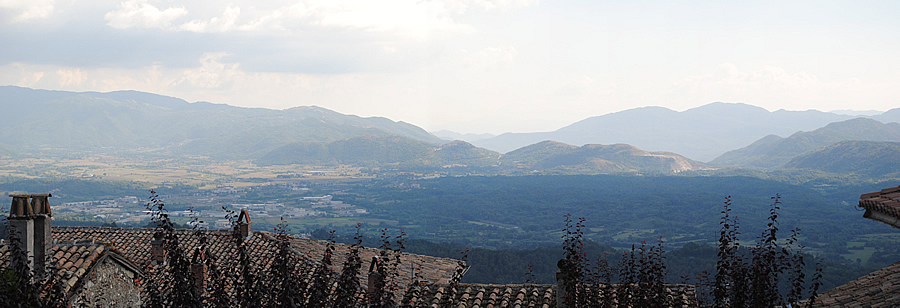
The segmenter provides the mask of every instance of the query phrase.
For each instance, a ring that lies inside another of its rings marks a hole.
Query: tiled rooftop
[[[872,218],[873,212],[877,212],[887,216],[895,220],[900,219],[900,186],[896,187],[887,188],[877,192],[867,193],[860,196],[859,206],[867,210],[865,216],[867,218]],[[894,223],[886,222],[898,228],[896,221]],[[876,219],[877,220],[882,221],[885,219]]]
[[[59,227],[53,227],[53,239],[60,243],[71,243],[81,240],[90,240],[117,248],[123,255],[143,269],[151,263],[150,243],[154,233],[154,229],[138,228]],[[401,288],[416,280],[414,270],[421,279],[437,283],[442,282],[446,283],[456,270],[457,260],[401,253],[401,264],[398,273],[398,284]],[[219,268],[236,267],[238,251],[234,244],[232,230],[224,231],[206,231],[208,241],[206,246],[211,256],[213,256]],[[252,236],[247,240],[252,262],[257,269],[265,269],[269,267],[277,250],[277,243],[272,233],[266,232],[254,231]],[[327,241],[298,238],[291,238],[291,247],[313,263],[321,260],[326,248]],[[179,229],[176,233],[182,248],[187,252],[200,245],[198,236],[194,236],[193,230]],[[379,253],[379,249],[363,248],[359,251],[362,263],[360,280],[364,286],[367,281],[367,273],[372,257]],[[339,272],[349,249],[349,245],[335,244],[332,270]]]
[[[426,285],[410,287],[403,299],[401,306],[406,307],[459,307],[463,308],[500,307],[542,307],[547,308],[556,306],[554,291],[555,285],[495,285],[473,284],[461,284],[454,286],[446,285]],[[452,293],[455,287],[455,295]]]
[[[900,303],[900,262],[894,264],[852,281],[831,290],[819,296],[816,300],[814,307],[897,307]]]
[[[84,244],[61,244],[53,245],[51,252],[57,262],[56,267],[58,268],[60,277],[66,283],[62,286],[67,293],[87,274],[91,272],[92,268],[101,260],[105,252],[111,252],[110,248],[105,245],[90,243]],[[0,245],[0,266],[4,267],[8,267],[9,261],[9,245]],[[120,260],[120,262],[126,263],[128,261]]]
[[[405,287],[417,280],[415,274],[419,275],[418,280],[424,280],[434,283],[447,283],[456,271],[458,260],[405,253],[401,253],[401,262],[398,272],[398,284]],[[321,260],[326,247],[327,241],[299,238],[295,238],[291,241],[293,248],[302,253],[309,259],[315,261]],[[377,256],[381,250],[363,247],[358,251],[362,262],[361,271],[367,273],[373,256]],[[339,272],[349,250],[349,245],[335,244],[334,259],[334,269]],[[363,275],[360,280],[364,286],[367,282],[367,276]]]
[[[115,247],[125,255],[128,259],[142,267],[149,265],[151,260],[150,242],[153,238],[154,230],[147,228],[108,228],[86,227],[53,227],[53,239],[60,243],[71,243],[81,240],[89,240]],[[232,231],[207,231],[208,241],[207,248],[211,255],[219,256],[220,266],[229,266],[225,263],[236,260],[227,256],[237,256],[237,247],[233,244]],[[267,266],[268,261],[272,259],[275,253],[274,243],[270,238],[256,231],[258,236],[252,236],[247,243],[255,266]],[[175,231],[184,252],[189,253],[196,247],[200,246],[200,238],[194,235],[194,230],[179,229]]]
[[[411,286],[407,291],[401,304],[402,307],[449,307],[468,308],[501,307],[519,308],[524,307],[536,307],[549,308],[556,307],[556,285],[534,285],[530,284],[500,285],[470,284],[460,284],[454,287],[446,284],[436,285],[427,285]],[[665,287],[671,302],[671,307],[697,307],[696,288],[690,285],[676,284],[670,284]]]
[[[818,297],[813,307],[897,307],[900,303],[900,262],[898,262],[828,291]],[[880,221],[899,228],[898,220],[900,220],[900,187],[893,187],[861,195],[859,206],[867,210],[864,217]]]

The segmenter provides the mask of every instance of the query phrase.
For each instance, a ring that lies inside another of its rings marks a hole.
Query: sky
[[[700,1],[374,0],[229,1],[137,0],[0,0],[0,84],[52,90],[91,91],[137,90],[199,101],[276,109],[315,105],[346,114],[381,116],[418,125],[430,131],[447,130],[463,133],[487,133],[551,131],[585,118],[645,106],[661,106],[680,111],[715,102],[745,103],[773,110],[885,110],[900,107],[900,1]]]

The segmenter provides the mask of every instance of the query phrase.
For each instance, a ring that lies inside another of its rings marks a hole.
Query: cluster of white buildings
[[[271,217],[298,218],[321,217],[339,217],[358,216],[368,214],[367,210],[334,199],[332,195],[303,197],[298,204],[287,205],[273,201],[262,203],[232,203],[225,207],[238,212],[245,208],[251,216],[262,218]],[[147,219],[147,211],[140,204],[142,200],[134,195],[115,199],[64,203],[54,206],[61,212],[73,212],[85,215],[114,221],[118,224],[139,223]],[[198,196],[200,199],[182,200],[177,203],[187,202],[193,206],[192,210],[181,210],[167,212],[170,217],[191,217],[198,218],[198,227],[213,229],[231,228],[231,225],[221,207],[222,201],[235,202],[243,192],[247,192],[251,188],[226,186],[214,189],[210,191],[213,195]],[[229,195],[238,197],[228,199]]]
[[[86,214],[98,218],[115,220],[118,223],[123,223],[141,221],[142,212],[130,213],[123,208],[127,207],[131,207],[141,202],[139,198],[134,196],[125,196],[117,199],[71,202],[54,205],[55,211],[68,211]]]

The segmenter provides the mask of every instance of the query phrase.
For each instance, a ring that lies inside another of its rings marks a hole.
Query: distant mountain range
[[[710,162],[713,165],[724,166],[728,165],[748,168],[771,169],[780,168],[796,157],[839,142],[851,140],[878,141],[900,141],[900,124],[896,123],[883,124],[875,120],[864,118],[858,118],[829,124],[824,127],[808,132],[798,132],[786,138],[773,135],[767,136],[753,143],[746,147],[728,152]]]
[[[898,177],[900,174],[900,142],[850,141],[842,141],[796,157],[785,164],[785,168],[809,169],[838,174],[854,174],[877,178]]]
[[[473,141],[474,145],[504,153],[545,140],[550,140],[577,145],[626,143],[645,150],[674,152],[699,161],[709,161],[732,149],[740,148],[768,135],[787,136],[799,131],[813,130],[834,122],[848,120],[854,116],[816,111],[780,111],[770,112],[762,108],[744,104],[724,103],[713,103],[681,112],[661,107],[644,107],[588,118],[552,132],[528,133],[505,133],[496,137]],[[900,108],[897,108],[871,118],[884,122],[900,122]]]
[[[0,89],[0,106],[7,116],[0,124],[0,143],[13,148],[82,150],[95,151],[117,151],[140,148],[149,149],[163,148],[173,153],[207,156],[230,159],[257,158],[283,145],[303,141],[330,141],[365,135],[391,136],[396,135],[433,143],[445,142],[414,125],[378,117],[365,118],[351,115],[345,115],[315,106],[276,110],[256,108],[245,108],[202,102],[192,103],[176,98],[134,91],[121,91],[105,93],[36,90],[3,85]]]
[[[589,173],[602,172],[606,173],[621,172],[641,172],[674,173],[690,170],[713,169],[703,164],[689,159],[677,154],[665,152],[648,152],[626,144],[601,145],[597,144],[590,144],[579,147],[552,141],[546,141],[521,148],[503,155],[500,160],[502,165],[508,170],[535,171],[556,171],[564,173]]]
[[[246,108],[203,102],[189,103],[181,99],[136,91],[120,91],[105,93],[37,90],[11,86],[0,86],[0,107],[7,116],[0,124],[0,157],[28,156],[30,152],[68,153],[82,151],[120,153],[153,151],[162,155],[199,155],[222,159],[252,159],[261,164],[345,164],[375,167],[406,168],[480,168],[501,174],[529,172],[564,173],[673,172],[713,169],[710,165],[774,170],[782,167],[813,169],[814,160],[792,161],[827,146],[850,140],[900,142],[900,123],[899,108],[865,118],[815,111],[770,111],[745,104],[714,103],[680,112],[660,107],[644,107],[585,119],[552,132],[492,135],[488,134],[458,134],[446,131],[437,132],[433,135],[414,125],[385,118],[346,115],[316,106],[297,107],[285,110]],[[867,159],[866,152],[855,156],[847,153],[872,149],[858,145],[843,150],[843,156]],[[441,138],[471,140],[449,142]],[[709,166],[696,160],[711,160]]]

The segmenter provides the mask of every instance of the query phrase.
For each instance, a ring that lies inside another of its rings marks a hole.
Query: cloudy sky
[[[344,113],[406,121],[432,131],[444,129],[467,133],[551,131],[587,117],[643,106],[663,106],[680,111],[717,101],[746,103],[772,110],[886,110],[900,106],[900,1],[705,1],[347,0],[225,1],[135,0],[85,1],[65,0],[0,0],[0,84],[46,89],[80,91],[140,90],[182,98],[241,106],[280,109],[313,104]]]

